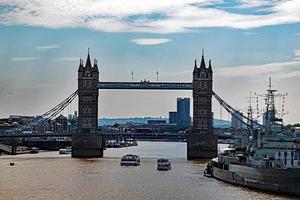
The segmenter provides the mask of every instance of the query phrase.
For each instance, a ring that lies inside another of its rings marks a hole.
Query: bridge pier
[[[217,141],[217,136],[210,134],[190,133],[189,135],[188,133],[187,144],[187,156],[189,160],[198,159],[206,159],[213,158],[217,156],[217,145],[218,139]]]
[[[17,145],[12,145],[11,149],[12,151],[11,150],[11,155],[16,155],[17,153]]]
[[[75,158],[98,158],[103,157],[104,144],[103,135],[100,133],[95,133],[91,134],[90,132],[85,132],[87,133],[77,133],[72,135],[72,157]]]

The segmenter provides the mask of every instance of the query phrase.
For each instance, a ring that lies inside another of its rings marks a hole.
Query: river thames
[[[98,159],[71,159],[70,155],[59,155],[58,152],[41,152],[38,154],[34,154],[11,156],[0,156],[0,199],[7,200],[29,199],[34,200],[40,199],[47,200],[81,200],[86,199],[90,200],[137,199],[153,200],[172,199],[206,200],[259,199],[263,200],[270,199],[275,200],[298,199],[294,197],[279,195],[241,187],[225,183],[211,178],[207,178],[202,175],[207,161],[186,161],[186,143],[164,142],[138,142],[138,146],[119,149],[109,149],[104,152],[104,158]],[[141,165],[136,167],[126,167],[120,166],[120,157],[127,153],[139,154],[141,158]],[[169,158],[172,163],[172,169],[169,171],[156,171],[156,159],[162,157]],[[16,166],[9,166],[10,162],[14,162]]]

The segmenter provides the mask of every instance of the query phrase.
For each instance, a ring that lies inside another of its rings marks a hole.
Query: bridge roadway
[[[185,135],[178,133],[102,133],[105,139],[113,139],[124,138],[143,139],[186,139],[186,135]],[[71,137],[73,133],[63,132],[59,133],[43,132],[26,133],[20,132],[13,132],[15,133],[9,132],[11,133],[4,133],[0,134],[0,138],[6,139],[7,138],[20,138],[41,137]]]
[[[122,138],[143,139],[150,139],[175,140],[183,140],[187,139],[187,135],[179,133],[102,133],[105,139],[110,140]],[[49,137],[71,137],[73,133],[64,132],[54,133],[48,132],[28,133],[17,132],[13,133],[12,132],[8,134],[6,133],[0,133],[0,139],[19,138],[27,138],[38,137],[42,138]],[[232,139],[233,137],[229,135],[218,135],[218,139]]]
[[[193,90],[192,83],[182,82],[152,82],[142,81],[140,82],[98,82],[97,87],[99,89],[140,89],[161,90]]]

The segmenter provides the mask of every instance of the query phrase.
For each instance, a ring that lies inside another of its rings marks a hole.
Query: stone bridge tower
[[[193,72],[193,126],[192,131],[188,134],[187,153],[188,159],[207,158],[211,158],[217,156],[217,137],[213,135],[213,124],[212,101],[212,97],[213,89],[212,91],[213,81],[213,73],[211,65],[211,61],[209,61],[209,65],[207,68],[205,62],[203,52],[202,53],[202,57],[199,69],[196,60]]]
[[[97,84],[99,81],[99,73],[96,59],[94,61],[94,65],[92,66],[89,53],[88,54],[85,66],[83,66],[83,60],[80,59],[80,62],[78,72],[78,128],[77,132],[72,134],[72,157],[103,157],[103,145],[102,147],[103,140],[102,135],[98,131],[98,94]]]

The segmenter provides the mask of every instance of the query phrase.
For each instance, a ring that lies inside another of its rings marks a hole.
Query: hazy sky
[[[0,117],[5,117],[11,114],[37,115],[45,112],[57,104],[77,89],[77,70],[80,57],[86,59],[87,49],[90,48],[92,58],[96,58],[100,67],[100,79],[104,81],[130,81],[132,70],[136,81],[143,79],[156,80],[156,71],[159,70],[159,81],[191,81],[194,59],[201,57],[201,49],[205,48],[205,60],[212,59],[214,74],[214,91],[236,108],[244,110],[246,106],[246,97],[251,91],[263,94],[268,83],[268,77],[272,76],[274,86],[282,93],[287,92],[286,109],[289,113],[284,118],[287,123],[300,122],[300,102],[300,0],[237,0],[233,1],[223,0],[67,0],[0,0]],[[99,117],[168,116],[168,111],[176,110],[176,97],[191,97],[191,91],[118,91],[100,91],[99,104]],[[220,106],[214,103],[215,118],[229,118],[225,111],[220,112]],[[78,107],[75,101],[65,113],[73,111]]]

